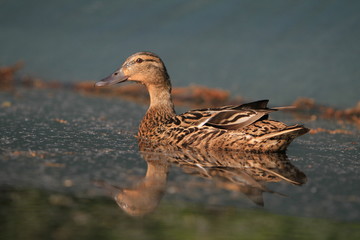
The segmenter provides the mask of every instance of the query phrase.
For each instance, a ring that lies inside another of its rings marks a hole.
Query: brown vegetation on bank
[[[144,104],[148,102],[148,94],[145,88],[139,85],[132,84],[123,86],[119,88],[94,88],[94,81],[86,81],[70,84],[65,84],[56,81],[50,82],[31,77],[17,77],[16,73],[23,65],[22,61],[10,66],[0,67],[0,90],[9,90],[14,89],[19,86],[44,89],[53,88],[66,88],[86,94],[109,96],[114,96]],[[224,90],[195,85],[190,86],[174,88],[172,92],[174,103],[179,106],[188,106],[193,108],[197,108],[213,106],[219,106],[233,104],[240,104],[244,102],[242,97],[231,97],[229,92]],[[318,104],[313,99],[305,98],[299,98],[292,104],[296,107],[289,111],[294,117],[308,120],[315,120],[320,118],[325,119],[330,119],[335,120],[340,123],[350,123],[360,127],[360,100],[353,108],[343,109],[338,109],[331,107]],[[311,133],[326,132],[332,134],[349,134],[349,131],[340,129],[334,130],[319,129],[312,129]]]
[[[360,128],[360,100],[353,108],[343,109],[338,109],[331,107],[318,104],[313,99],[305,98],[298,98],[292,105],[296,108],[292,111],[295,116],[302,118],[306,117],[315,120],[318,118],[327,119],[331,119],[335,120],[340,123],[351,123],[356,125]]]

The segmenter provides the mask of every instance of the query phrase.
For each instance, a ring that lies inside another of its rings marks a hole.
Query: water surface
[[[144,151],[150,154],[153,162],[167,162],[168,166],[168,175],[162,186],[160,195],[151,195],[157,198],[153,209],[135,220],[127,220],[130,216],[117,205],[113,197],[121,189],[136,189],[149,171],[149,159],[140,150],[135,136],[138,122],[145,110],[144,106],[118,99],[83,95],[69,90],[33,90],[19,87],[15,92],[1,92],[0,102],[9,101],[12,106],[2,107],[1,116],[1,178],[2,199],[9,207],[2,210],[7,223],[3,236],[15,235],[10,224],[19,220],[20,212],[45,214],[47,220],[55,225],[57,230],[62,226],[67,234],[78,227],[84,228],[96,225],[93,218],[99,218],[106,222],[98,226],[105,235],[121,222],[130,221],[129,231],[120,236],[136,234],[137,229],[147,232],[148,226],[159,223],[152,231],[157,234],[165,229],[167,234],[177,234],[176,227],[188,229],[190,235],[204,227],[202,236],[209,236],[211,226],[227,235],[235,238],[240,232],[231,227],[235,222],[244,227],[252,223],[260,221],[253,229],[265,234],[268,228],[259,230],[260,226],[267,226],[272,222],[279,229],[289,228],[306,236],[315,236],[315,228],[311,223],[323,226],[320,236],[346,237],[355,238],[359,234],[358,227],[360,208],[359,191],[357,187],[359,180],[359,131],[353,126],[347,124],[346,129],[356,134],[343,134],[333,135],[326,133],[304,136],[296,140],[289,148],[286,156],[291,172],[297,172],[299,184],[294,184],[287,180],[268,182],[261,180],[254,181],[230,168],[223,167],[218,170],[205,166],[186,165],[179,156],[175,156],[178,162],[163,160],[173,156],[168,153],[157,154],[153,151]],[[306,122],[309,127],[339,127],[335,122],[329,121]],[[65,209],[66,215],[72,226],[64,227],[58,212],[58,208]],[[229,173],[235,182],[224,181],[222,175],[214,176],[214,170]],[[275,114],[275,118],[288,122],[299,121],[286,114]],[[41,234],[55,233],[46,224],[39,226]],[[285,229],[272,233],[276,236],[289,236]],[[286,221],[291,221],[304,227],[284,226]],[[150,193],[142,191],[138,198],[145,198]],[[270,166],[270,171],[276,171],[277,167]],[[29,232],[34,233],[35,229],[29,226]],[[87,232],[95,239],[96,234],[91,232]],[[256,233],[247,231],[249,237]],[[244,183],[252,186],[246,189]],[[242,162],[241,157],[234,162]],[[224,223],[220,223],[218,218],[223,219]],[[184,219],[179,222],[173,218]],[[18,214],[9,214],[10,210]],[[181,156],[187,152],[180,151]],[[333,228],[340,232],[335,234]],[[291,174],[286,176],[291,180]]]

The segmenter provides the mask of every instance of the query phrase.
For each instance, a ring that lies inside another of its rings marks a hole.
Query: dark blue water
[[[185,86],[191,84],[197,84],[213,87],[219,87],[250,99],[259,99],[270,98],[275,105],[292,103],[299,96],[315,98],[320,103],[343,107],[353,107],[359,99],[360,27],[360,3],[356,1],[257,1],[155,1],[104,1],[92,0],[55,2],[39,0],[32,1],[2,0],[0,4],[0,64],[10,64],[22,59],[25,63],[24,72],[49,80],[57,80],[68,82],[99,79],[107,75],[120,65],[126,57],[137,51],[150,50],[160,55],[166,63],[175,86]]]

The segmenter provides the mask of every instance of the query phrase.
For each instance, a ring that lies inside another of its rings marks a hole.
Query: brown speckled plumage
[[[164,64],[158,56],[149,52],[139,52],[129,57],[124,63],[121,68],[108,77],[96,83],[96,86],[101,86],[110,85],[125,81],[134,81],[142,84],[146,86],[149,92],[150,98],[150,106],[139,127],[138,137],[152,142],[168,144],[184,147],[190,146],[208,149],[217,149],[247,151],[258,152],[284,152],[293,139],[308,132],[308,129],[300,125],[287,126],[283,123],[272,120],[268,120],[268,114],[279,109],[272,109],[267,107],[268,100],[263,100],[237,106],[228,106],[220,108],[214,108],[194,110],[184,113],[180,115],[176,115],[171,97],[171,85],[169,77]]]

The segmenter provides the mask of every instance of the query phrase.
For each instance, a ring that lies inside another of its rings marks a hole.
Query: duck
[[[205,149],[217,149],[233,151],[258,152],[284,152],[292,141],[297,137],[306,133],[310,130],[302,125],[297,124],[289,126],[282,122],[269,119],[269,114],[275,111],[282,110],[282,107],[276,108],[267,108],[269,100],[261,100],[244,104],[191,110],[181,114],[176,114],[171,95],[172,86],[168,72],[162,59],[154,53],[145,51],[143,52],[138,52],[128,57],[122,65],[109,76],[95,83],[95,87],[103,87],[126,82],[133,82],[142,84],[147,88],[150,99],[150,105],[145,115],[140,123],[137,138],[158,144],[171,145],[182,147],[195,147]]]

